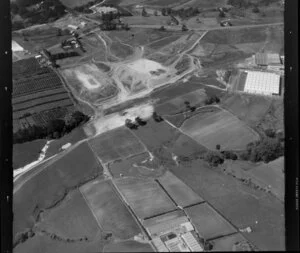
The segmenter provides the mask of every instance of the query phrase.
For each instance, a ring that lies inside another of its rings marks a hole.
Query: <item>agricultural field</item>
[[[270,107],[272,103],[272,98],[264,96],[257,96],[246,94],[236,93],[234,94],[229,94],[224,97],[221,103],[221,106],[232,113],[240,119],[246,123],[251,126],[256,126],[264,118]]]
[[[123,242],[113,243],[105,245],[103,252],[155,252],[151,246],[147,243],[142,243],[135,241],[125,241]]]
[[[143,145],[125,126],[120,128],[116,129],[103,134],[98,135],[98,136],[91,140],[89,142],[92,148],[97,155],[101,160],[104,163],[110,162],[121,158],[125,158],[131,156],[142,153],[146,150]]]
[[[79,66],[72,68],[62,70],[61,72],[69,87],[76,95],[85,100],[90,101],[94,103],[98,103],[102,101],[106,100],[116,95],[117,91],[117,88],[111,80],[94,64],[83,64]]]
[[[59,118],[64,118],[67,114],[72,112],[74,109],[73,103],[59,76],[49,67],[42,67],[38,64],[37,60],[33,58],[18,61],[13,64],[13,86],[12,101],[14,125],[14,132],[15,132],[22,128],[35,125],[45,125],[51,120]]]
[[[14,144],[13,147],[13,169],[17,169],[23,167],[28,164],[38,159],[39,155],[40,152],[45,145],[46,144],[46,140],[41,139],[29,142],[20,144]]]
[[[239,233],[238,233],[231,235],[208,241],[212,244],[212,251],[222,252],[237,251],[243,251],[243,249],[251,248],[248,241]]]
[[[77,189],[67,195],[64,201],[58,206],[46,211],[42,213],[42,221],[38,224],[38,228],[63,238],[76,239],[84,238],[86,237],[90,240],[94,240],[96,235],[101,231],[93,215],[80,191]]]
[[[171,22],[171,18],[168,16],[150,16],[146,18],[145,18],[141,16],[128,16],[130,17],[125,17],[121,19],[125,22],[123,23],[128,23],[128,25],[167,25]]]
[[[128,239],[140,233],[140,229],[138,225],[131,214],[118,195],[111,182],[107,181],[96,180],[82,186],[80,190],[84,197],[89,207],[93,213],[98,223],[102,230],[108,233],[111,232],[114,237],[121,239]]]
[[[259,135],[251,129],[244,123],[230,113],[221,109],[212,113],[199,113],[191,118],[185,121],[181,127],[181,130],[186,133],[197,141],[202,145],[210,149],[215,149],[217,144],[221,145],[221,149],[226,150],[241,150],[245,149],[247,144],[253,141],[259,140]]]
[[[190,188],[170,172],[166,171],[164,175],[157,179],[162,186],[176,203],[178,206],[185,207],[205,201]]]
[[[192,222],[195,226],[197,230],[201,237],[202,237],[206,240],[211,239],[222,236],[228,235],[236,232],[236,229],[227,221],[210,206],[206,203],[201,203],[203,204],[196,205],[185,209]]]
[[[41,211],[55,206],[64,199],[69,191],[98,176],[101,176],[103,169],[90,149],[87,143],[83,143],[68,153],[61,159],[57,160],[51,160],[45,167],[41,167],[38,173],[29,175],[18,182],[14,182],[14,204],[13,208],[14,216],[14,238],[18,232],[19,233],[23,231],[27,228],[31,228],[35,223],[38,216]]]
[[[252,233],[242,233],[249,241],[261,250],[275,250],[284,249],[285,242],[284,213],[284,206],[279,200],[267,193],[253,189],[229,175],[224,174],[223,170],[210,168],[206,163],[200,160],[187,161],[187,165],[181,164],[178,166],[169,167],[172,173],[190,187],[231,223],[240,230],[249,226],[252,228]]]
[[[155,181],[151,180],[132,178],[124,178],[120,179],[117,179],[116,182],[117,187],[126,200],[138,217],[142,219],[149,218],[156,215],[170,211],[175,210],[176,207],[166,194]]]

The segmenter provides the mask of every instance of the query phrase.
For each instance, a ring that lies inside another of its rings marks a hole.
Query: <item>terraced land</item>
[[[35,125],[43,126],[53,119],[61,118],[62,120],[67,115],[71,113],[74,109],[73,103],[61,80],[57,74],[49,67],[41,67],[35,58],[30,58],[18,61],[13,64],[13,92],[12,97],[14,133],[20,129]],[[42,120],[38,120],[38,118],[42,118]]]

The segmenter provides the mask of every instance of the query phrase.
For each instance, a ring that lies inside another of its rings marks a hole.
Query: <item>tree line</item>
[[[89,116],[86,115],[78,111],[74,111],[69,120],[56,119],[49,121],[46,126],[40,126],[34,125],[27,128],[19,129],[13,136],[13,144],[26,142],[31,141],[38,139],[48,138],[53,139],[57,139],[72,131],[75,128],[89,120]]]

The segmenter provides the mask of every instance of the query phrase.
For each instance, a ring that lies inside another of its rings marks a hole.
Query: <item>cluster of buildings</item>
[[[193,226],[189,220],[186,216],[183,215],[178,217],[167,216],[159,219],[154,218],[144,221],[143,224],[152,239],[152,243],[158,252],[196,252],[203,251],[203,248],[198,241],[195,236],[195,231]]]
[[[279,54],[273,53],[256,53],[253,57],[255,65],[255,69],[247,70],[244,71],[244,77],[241,85],[243,86],[242,91],[248,93],[265,95],[268,96],[281,95],[282,86],[284,74],[284,56],[279,56]]]

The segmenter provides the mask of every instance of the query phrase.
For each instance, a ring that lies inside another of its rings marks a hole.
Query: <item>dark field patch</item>
[[[219,214],[212,208],[206,203],[201,204],[187,208],[186,211],[192,222],[194,224],[200,235],[202,237],[207,240],[213,238],[230,234],[236,232],[236,229],[229,223]]]
[[[13,147],[13,169],[17,169],[37,160],[39,156],[40,152],[45,145],[46,144],[46,140],[37,140],[29,142],[20,144],[14,144]]]
[[[129,156],[141,153],[145,151],[144,147],[139,141],[129,130],[124,127],[108,132],[100,135],[90,141],[89,142],[91,146],[96,153],[102,161],[102,162],[106,163],[121,158],[125,158]]]

